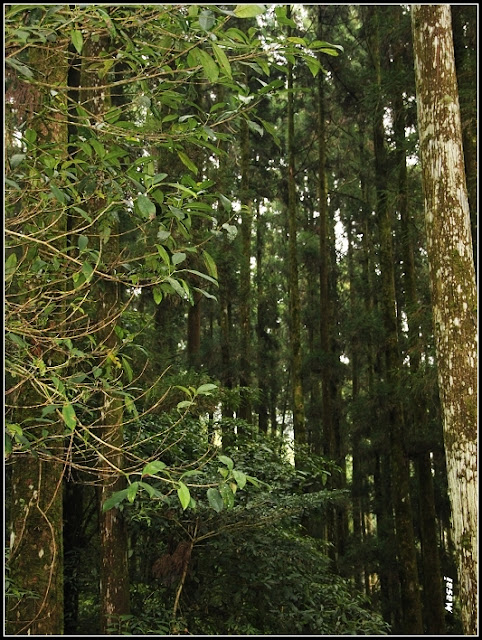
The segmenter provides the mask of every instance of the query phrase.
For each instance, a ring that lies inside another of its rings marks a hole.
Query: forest
[[[477,635],[477,41],[478,5],[220,4],[140,4],[4,5],[5,81],[4,257],[5,477],[5,635]]]

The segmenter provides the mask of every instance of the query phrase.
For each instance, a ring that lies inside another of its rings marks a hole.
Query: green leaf
[[[161,174],[156,174],[152,177],[151,184],[154,185],[162,181],[166,178],[168,174],[164,173],[159,173]]]
[[[212,43],[212,48],[216,58],[221,68],[228,77],[232,80],[232,72],[230,63],[224,51],[220,46],[215,43]]]
[[[191,401],[183,400],[185,401],[182,401],[177,404],[177,408],[180,409],[186,408],[192,405],[194,403]]]
[[[160,228],[157,234],[157,238],[162,242],[166,240],[171,236],[171,232],[164,229]]]
[[[133,503],[134,500],[139,486],[139,482],[135,482],[130,485],[129,486],[127,490],[127,498],[130,503]]]
[[[298,37],[288,37],[285,39],[289,42],[296,44],[300,44],[304,46],[308,45],[307,44],[304,38]]]
[[[88,237],[83,235],[80,235],[78,238],[78,247],[80,252],[84,251],[88,244]]]
[[[230,200],[225,196],[223,194],[219,194],[219,198],[225,210],[229,213],[231,212],[232,208],[232,204]]]
[[[262,123],[266,131],[272,136],[274,141],[277,145],[279,147],[281,147],[281,145],[279,137],[275,128],[273,124],[264,120],[261,120]]]
[[[153,292],[153,298],[156,305],[159,305],[163,298],[163,294],[162,289],[158,286],[154,286],[153,289],[152,294]]]
[[[209,504],[214,510],[218,513],[222,511],[224,507],[224,502],[222,497],[219,491],[215,488],[211,488],[207,490],[207,496]]]
[[[172,262],[174,265],[178,265],[186,259],[186,253],[181,252],[177,252],[172,254]]]
[[[214,83],[218,80],[219,74],[219,67],[211,56],[205,51],[201,49],[196,49],[196,54],[199,61],[203,68],[205,74],[207,78],[210,82]]]
[[[62,410],[62,417],[65,423],[69,430],[73,431],[76,425],[77,421],[76,415],[74,409],[70,403],[64,403]]]
[[[9,66],[26,77],[32,79],[34,75],[31,69],[25,65],[19,62],[13,57],[10,57],[5,60],[5,64]]]
[[[169,255],[166,250],[162,245],[156,244],[154,245],[157,249],[160,256],[166,265],[169,266],[170,264],[170,260]]]
[[[197,175],[198,171],[197,167],[184,152],[180,151],[178,151],[178,155],[183,164],[195,174]]]
[[[253,121],[249,120],[248,121],[248,126],[251,130],[256,132],[261,136],[263,136],[264,132],[264,129],[257,123]]]
[[[234,466],[234,462],[233,461],[230,457],[222,455],[219,455],[218,457],[219,461],[226,465],[230,471],[231,470],[232,470]]]
[[[234,495],[230,487],[226,485],[223,484],[220,488],[220,492],[222,496],[224,503],[228,509],[232,508],[234,505]]]
[[[218,286],[218,282],[206,274],[193,269],[185,269],[182,271],[186,271],[204,279]]]
[[[318,74],[321,68],[321,65],[318,59],[312,56],[307,55],[303,55],[303,57],[307,64],[314,78]]]
[[[104,158],[106,154],[105,148],[104,147],[99,141],[94,138],[93,137],[90,141],[91,146],[92,146],[97,154],[100,158]]]
[[[177,490],[177,494],[180,502],[183,509],[184,510],[188,507],[191,499],[190,493],[188,488],[184,483],[180,482],[179,483],[179,487]]]
[[[203,249],[202,253],[202,257],[203,255],[204,262],[209,273],[213,278],[217,280],[218,278],[218,274],[216,265],[213,259],[209,253]]]
[[[85,261],[82,266],[82,274],[84,275],[86,283],[87,282],[89,282],[92,277],[94,273],[94,269],[88,261]]]
[[[16,168],[25,158],[27,154],[20,153],[18,154],[14,154],[10,159],[10,165],[12,169]]]
[[[345,51],[342,45],[338,45],[330,43],[326,41],[314,40],[309,46],[310,50],[311,49],[321,50],[319,49],[328,50],[337,50],[342,53]],[[330,55],[338,55],[337,53]],[[322,51],[325,53],[328,51]]]
[[[187,295],[185,290],[183,288],[179,281],[173,278],[167,276],[166,280],[171,286],[174,290],[182,299],[186,299]]]
[[[286,15],[286,6],[282,5],[280,6],[275,6],[275,13],[279,24],[284,25],[290,26],[294,28],[298,27],[297,26],[295,22],[291,19],[288,19]]]
[[[197,394],[205,395],[209,395],[211,391],[218,389],[218,386],[209,382],[198,387],[196,391]]]
[[[247,476],[241,471],[233,469],[232,473],[235,480],[237,484],[240,489],[243,489],[246,484],[247,480]]]
[[[123,369],[127,376],[128,381],[132,383],[133,377],[133,371],[126,357],[122,356],[121,355],[121,360],[123,365]]]
[[[153,475],[165,469],[167,465],[163,462],[159,460],[155,460],[145,465],[142,471],[142,476]]]
[[[145,195],[142,194],[138,196],[136,201],[137,207],[139,211],[144,218],[153,219],[156,214],[156,207],[154,203]]]
[[[234,10],[235,15],[239,18],[250,18],[265,13],[266,9],[264,5],[241,4],[236,6]]]
[[[213,27],[215,23],[215,19],[211,10],[203,10],[199,17],[199,23],[201,28],[205,31],[209,31]]]
[[[83,53],[82,52],[83,44],[83,37],[81,32],[77,30],[73,30],[71,33],[71,39],[72,43],[79,54]]]
[[[11,253],[7,259],[5,263],[5,268],[4,270],[5,278],[8,279],[12,277],[16,270],[17,264],[17,257],[15,253]]]
[[[152,498],[154,497],[163,498],[164,496],[161,491],[160,491],[154,487],[147,483],[142,482],[138,482],[139,486],[146,490],[149,494],[149,497]]]
[[[65,204],[67,200],[67,197],[56,185],[52,184],[50,186],[51,191],[56,199],[60,202],[60,203]]]
[[[27,348],[28,344],[19,336],[13,333],[8,332],[6,335],[12,342],[21,348]]]
[[[102,511],[104,512],[118,505],[127,497],[128,489],[125,489],[114,493],[106,500],[104,502],[102,506]]]

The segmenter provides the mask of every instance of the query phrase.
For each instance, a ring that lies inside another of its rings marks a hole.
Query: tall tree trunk
[[[258,403],[258,425],[261,432],[266,434],[268,432],[269,400],[268,370],[266,360],[266,355],[269,345],[267,341],[266,298],[264,283],[264,274],[265,228],[258,202],[256,225],[256,279],[257,301],[257,322],[256,326],[257,340],[257,371],[258,385],[260,397]]]
[[[105,635],[116,631],[119,616],[129,613],[129,582],[126,523],[122,512],[116,508],[104,511],[102,505],[114,493],[125,488],[125,478],[122,474],[123,465],[123,401],[110,383],[108,370],[110,366],[107,361],[105,386],[99,394],[99,434],[102,440],[99,446],[99,486],[100,573],[101,633]],[[118,340],[115,330],[116,316],[121,306],[119,286],[115,281],[104,279],[98,286],[96,312],[99,329],[98,338],[106,353],[114,355],[118,345]],[[111,98],[95,68],[88,67],[82,70],[82,82],[81,97],[85,108],[95,117],[100,117],[111,105]],[[100,249],[103,263],[107,265],[107,270],[113,273],[120,254],[118,219],[99,220],[99,230],[104,225],[110,226],[110,234],[107,241],[100,240]],[[86,60],[97,59],[108,46],[107,39],[101,38],[97,43],[90,39],[85,42],[83,54]],[[88,204],[93,217],[97,216],[103,205],[103,199],[92,197]]]
[[[240,196],[242,208],[241,213],[242,220],[241,227],[241,235],[242,247],[240,271],[240,377],[241,395],[238,416],[250,423],[252,415],[251,403],[249,397],[249,388],[251,384],[251,364],[250,360],[251,344],[251,239],[252,217],[252,200],[249,189],[250,155],[250,144],[249,129],[246,119],[241,119],[241,191]]]
[[[11,477],[12,496],[10,513],[11,519],[10,543],[8,564],[11,578],[18,589],[27,593],[18,599],[11,598],[7,603],[7,632],[16,635],[62,635],[64,630],[63,607],[63,556],[62,523],[63,517],[62,490],[64,449],[62,444],[64,424],[60,421],[53,425],[47,445],[40,453],[28,451],[14,456]],[[68,64],[65,50],[46,46],[41,49],[37,48],[30,50],[29,63],[35,76],[45,84],[45,89],[31,89],[30,98],[40,114],[48,110],[49,89],[56,92],[66,108],[66,100],[59,88],[67,85]],[[15,421],[23,428],[26,422],[31,436],[42,438],[40,427],[32,428],[45,401],[39,394],[31,381],[27,380],[22,386],[16,400]],[[45,143],[58,144],[57,150],[51,149],[49,153],[60,153],[67,145],[67,131],[61,111],[57,108],[48,124],[38,116],[27,124],[37,133],[37,143],[41,152],[41,145]],[[66,216],[60,215],[56,206],[52,204],[52,217],[39,223],[39,238],[48,229],[53,235],[46,238],[61,251],[65,247]],[[57,328],[65,318],[62,300],[52,316],[58,324],[53,328],[58,338]],[[40,358],[55,366],[56,354],[40,352]],[[37,597],[27,597],[30,591]]]
[[[381,305],[385,336],[385,377],[390,393],[386,403],[386,416],[390,437],[390,450],[393,494],[396,529],[397,549],[399,558],[403,620],[403,632],[409,634],[423,634],[422,616],[410,494],[409,462],[404,441],[404,418],[401,405],[395,395],[399,383],[398,374],[401,365],[399,353],[396,311],[396,302],[392,237],[392,225],[387,196],[388,183],[387,156],[384,137],[383,112],[383,104],[381,100],[381,58],[377,8],[371,6],[369,10],[370,46],[373,58],[376,82],[379,93],[374,115],[373,136],[375,159],[375,173],[377,200],[377,216],[380,238]]]
[[[416,80],[418,119],[424,188],[426,228],[440,394],[444,418],[444,437],[447,461],[449,491],[452,508],[454,542],[457,551],[463,630],[468,635],[477,633],[477,346],[476,290],[469,207],[466,186],[459,104],[452,37],[450,5],[413,5],[412,19]]]
[[[423,580],[423,601],[424,625],[429,634],[441,635],[445,633],[445,616],[443,600],[441,569],[438,552],[433,482],[429,450],[417,451],[415,464],[420,506],[421,565]],[[416,286],[413,238],[413,221],[410,217],[407,181],[406,145],[405,138],[406,122],[402,91],[396,88],[393,100],[394,120],[393,124],[398,172],[398,208],[400,216],[402,253],[407,316],[409,332],[410,374],[416,376],[419,371],[421,350],[420,337],[420,329],[417,312],[419,303]],[[421,431],[427,428],[427,400],[425,396],[414,397],[412,409],[409,414],[414,430]],[[402,52],[395,52],[395,72],[401,72]],[[413,433],[414,438],[417,439],[417,433]]]
[[[289,263],[289,289],[291,368],[292,409],[295,446],[295,462],[296,460],[296,445],[304,445],[306,441],[306,433],[303,388],[302,381],[301,323],[300,299],[298,277],[297,243],[296,200],[295,163],[294,118],[293,71],[293,64],[288,62],[288,75],[287,79],[288,97],[287,113],[288,183],[288,205]],[[292,9],[288,8],[287,15],[290,19]],[[291,35],[291,27],[288,27],[288,35]]]

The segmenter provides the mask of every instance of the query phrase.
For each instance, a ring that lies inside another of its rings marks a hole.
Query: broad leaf
[[[218,513],[222,511],[224,507],[224,502],[222,497],[219,491],[215,488],[211,488],[207,490],[207,496],[209,504],[214,510]]]
[[[102,511],[104,512],[116,506],[122,502],[127,496],[128,489],[124,489],[113,494],[106,500],[104,502],[102,506]]]
[[[167,465],[163,462],[159,460],[155,460],[145,465],[142,471],[142,476],[153,475],[166,468]]]
[[[264,5],[242,4],[236,6],[234,10],[235,15],[239,18],[249,18],[257,16],[265,13],[266,9]]]
[[[153,219],[156,214],[156,207],[154,203],[145,195],[142,194],[138,196],[136,203],[139,211],[144,218]]]
[[[199,394],[203,395],[204,394],[208,394],[212,391],[218,388],[217,385],[210,383],[206,383],[197,388],[196,393]]]
[[[218,457],[219,461],[226,465],[230,471],[231,470],[232,470],[234,466],[234,462],[233,461],[230,457],[223,455],[219,455]]]
[[[70,403],[65,403],[62,409],[62,417],[65,423],[69,430],[73,431],[76,425],[77,421],[76,415],[74,409]]]

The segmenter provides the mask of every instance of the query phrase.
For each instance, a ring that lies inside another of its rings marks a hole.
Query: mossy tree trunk
[[[51,425],[48,439],[42,436],[42,426],[35,426],[45,401],[38,391],[34,380],[26,379],[17,392],[14,420],[33,438],[30,451],[14,454],[11,475],[12,498],[10,509],[11,523],[9,557],[9,576],[19,590],[25,593],[18,598],[10,598],[6,608],[7,632],[14,635],[62,635],[64,630],[63,599],[62,483],[64,468],[63,432],[65,426],[61,420]],[[42,144],[51,145],[46,153],[60,156],[67,151],[67,129],[61,109],[66,109],[66,99],[60,87],[66,87],[68,67],[66,53],[61,47],[55,48],[46,45],[41,48],[32,48],[29,53],[29,63],[36,79],[41,78],[42,84],[37,87],[30,85],[30,100],[37,113],[27,124],[35,133],[39,157],[42,152]],[[38,238],[51,242],[57,252],[65,248],[66,216],[53,201],[52,213],[38,222]],[[61,296],[51,317],[55,319],[54,325],[40,332],[48,343],[51,331],[58,337],[57,329],[66,318]],[[38,341],[36,356],[48,366],[55,366],[58,356],[50,347],[44,354],[41,345],[46,343]],[[35,438],[43,439],[46,445],[36,452]],[[51,103],[54,90],[56,106]],[[35,244],[29,248],[35,255]],[[39,313],[36,307],[34,317]]]
[[[477,523],[478,503],[477,480],[477,327],[476,292],[469,205],[466,185],[457,80],[455,68],[450,5],[413,5],[412,10],[413,43],[414,47],[418,118],[425,206],[425,216],[439,385],[444,421],[444,438],[447,463],[449,492],[452,509],[453,535],[457,555],[462,619],[465,635],[477,634]]]

